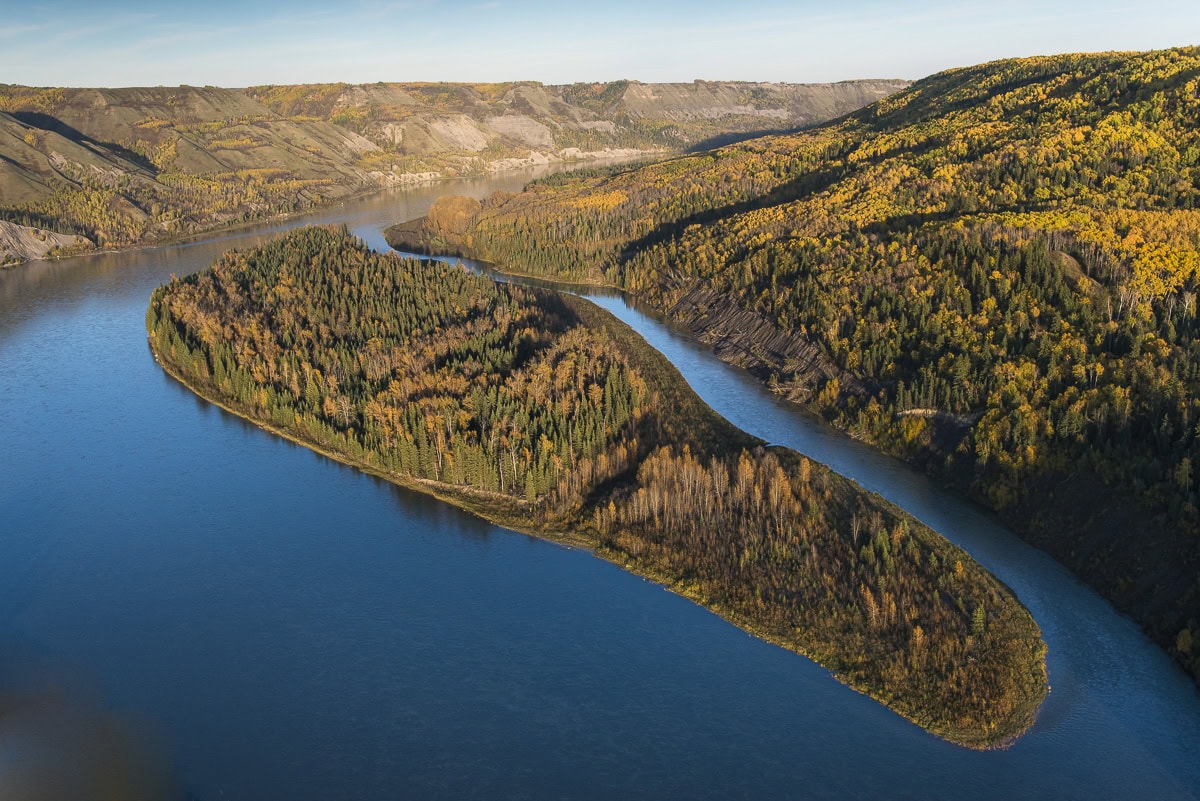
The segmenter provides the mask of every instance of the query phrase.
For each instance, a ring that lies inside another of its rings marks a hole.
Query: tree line
[[[686,301],[698,288],[733,301],[772,330],[815,347],[828,370],[761,355],[770,385],[859,437],[935,471],[999,512],[1140,620],[1193,674],[1200,677],[1200,499],[1194,474],[1200,459],[1200,385],[1196,300],[1200,277],[1200,48],[1018,59],[940,73],[840,121],[794,135],[772,136],[618,173],[555,179],[485,201],[454,245],[515,272],[615,285],[635,293],[685,324],[701,323],[707,311]]]
[[[341,229],[301,228],[255,250],[229,252],[203,273],[174,280],[154,293],[146,319],[153,350],[163,363],[193,387],[240,413],[390,478],[430,489],[517,528],[588,545],[612,560],[664,582],[749,629],[821,661],[859,688],[940,735],[977,748],[1008,740],[1027,728],[1045,691],[1044,648],[1036,625],[1012,593],[965,554],[915,520],[819,465],[788,451],[763,448],[704,406],[666,360],[620,323],[578,298],[487,280],[456,265],[379,255]]]

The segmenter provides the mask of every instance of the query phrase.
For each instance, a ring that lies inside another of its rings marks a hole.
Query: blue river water
[[[1046,556],[1020,542],[983,511],[946,493],[919,474],[806,417],[647,312],[609,292],[595,298],[668,356],[713,407],[751,433],[805,452],[912,512],[963,547],[1016,591],[1046,634],[1052,691],[1033,730],[1008,750],[977,753],[942,742],[843,685],[803,658],[757,640],[680,597],[589,555],[504,530],[438,502],[359,473],[271,435],[200,400],[160,371],[147,350],[143,319],[150,292],[171,276],[204,268],[225,248],[252,246],[286,227],[312,221],[343,223],[380,249],[384,226],[421,214],[437,194],[515,188],[525,176],[387,193],[300,219],[167,247],[27,265],[0,274],[0,711],[7,697],[71,713],[0,716],[0,797],[18,799],[14,777],[43,763],[83,776],[87,758],[123,741],[132,771],[175,776],[173,793],[204,801],[356,799],[1200,799],[1200,696],[1179,670],[1130,623]]]

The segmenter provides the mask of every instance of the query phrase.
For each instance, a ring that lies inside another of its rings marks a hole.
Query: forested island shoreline
[[[273,432],[391,482],[425,492],[508,528],[582,548],[668,587],[756,635],[821,662],[841,680],[945,739],[974,748],[1006,746],[1031,725],[1046,688],[1044,649],[1036,625],[1008,590],[961,551],[909,516],[813,462],[785,449],[766,449],[704,405],[668,362],[622,323],[583,299],[499,285],[455,267],[375,255],[342,232],[306,228],[255,251],[229,254],[204,275],[186,277],[156,291],[146,318],[152,351],[164,369],[198,394]],[[390,322],[378,316],[383,308],[346,301],[340,313],[328,280],[362,301],[370,294],[408,310]]]
[[[620,288],[690,330],[722,359],[746,368],[779,394],[864,442],[921,468],[995,513],[1025,540],[1056,558],[1138,624],[1193,676],[1200,681],[1200,541],[1195,524],[1200,493],[1195,474],[1200,458],[1197,294],[1200,290],[1200,164],[1197,160],[1197,47],[1138,53],[1099,53],[1007,60],[939,73],[862,111],[795,135],[770,136],[637,169],[554,178],[479,202],[457,197],[435,205],[426,219],[390,228],[388,241],[402,249],[463,254],[519,275]]]

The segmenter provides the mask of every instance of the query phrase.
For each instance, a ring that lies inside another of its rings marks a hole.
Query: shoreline
[[[1040,669],[1043,692],[1034,704],[1022,707],[1009,726],[991,737],[981,737],[975,732],[958,732],[929,720],[922,721],[919,709],[906,710],[895,707],[896,697],[867,682],[856,683],[838,670],[839,656],[808,647],[793,634],[770,627],[708,595],[700,585],[649,565],[635,565],[625,554],[605,548],[588,526],[587,520],[576,515],[555,524],[540,524],[520,513],[525,503],[516,499],[477,492],[468,488],[391,472],[260,419],[219,397],[212,386],[201,387],[189,381],[155,349],[152,338],[148,336],[149,350],[162,370],[196,395],[244,421],[330,459],[397,486],[429,495],[497,526],[599,557],[623,570],[653,582],[699,606],[758,639],[798,655],[818,665],[841,684],[880,703],[890,711],[939,739],[974,751],[1007,749],[1035,725],[1041,705],[1050,689],[1040,628],[1028,615],[1043,649]],[[660,361],[658,368],[649,367],[673,389],[684,392],[703,409],[708,423],[723,427],[729,434],[760,442],[725,419],[698,397],[672,363],[632,328],[586,298],[564,293],[584,324],[593,329],[601,328],[618,339],[631,361],[646,365],[648,360]],[[987,570],[986,574],[1012,595],[1013,602],[1029,613],[1007,586]],[[937,535],[948,546],[970,557],[966,551]],[[892,502],[881,499],[889,508],[898,509]],[[830,470],[831,474],[857,485]],[[661,375],[664,364],[669,373]]]
[[[94,247],[61,255],[47,255],[40,258],[0,263],[0,272],[39,262],[52,263],[96,255],[153,250],[157,248],[191,244],[214,236],[236,234],[257,226],[283,222],[326,211],[339,205],[375,195],[415,188],[505,175],[522,171],[560,167],[546,174],[589,168],[598,165],[637,163],[677,155],[679,151],[661,150],[640,150],[635,154],[614,156],[606,155],[574,160],[549,160],[543,163],[526,163],[521,160],[503,160],[489,163],[489,169],[482,175],[442,175],[422,181],[398,181],[387,185],[365,186],[338,197],[298,211],[273,213],[245,221],[220,223],[190,233],[173,235],[151,241],[143,241],[115,247]],[[503,165],[493,169],[492,165]]]
[[[571,287],[583,287],[618,293],[623,297],[651,310],[662,320],[686,333],[724,364],[744,372],[770,391],[772,395],[832,430],[864,444],[879,454],[895,459],[933,480],[960,499],[974,505],[1025,543],[1045,554],[1112,606],[1119,614],[1130,619],[1149,640],[1186,673],[1194,684],[1200,681],[1170,649],[1168,641],[1156,636],[1151,624],[1138,615],[1136,610],[1118,602],[1115,596],[1116,591],[1098,576],[1072,566],[1061,552],[1056,552],[1047,547],[1046,536],[1032,528],[1037,513],[1026,510],[1006,513],[994,508],[963,484],[949,479],[926,464],[889,449],[864,432],[835,425],[807,405],[771,383],[720,351],[716,346],[720,339],[713,343],[702,340],[689,324],[672,319],[665,311],[636,293],[600,279],[570,280],[506,269],[494,262],[464,253],[455,255],[485,265],[487,270],[501,276],[558,286],[569,292]],[[414,252],[407,249],[424,247],[420,242],[398,242],[398,246],[389,241],[394,251],[403,253]]]

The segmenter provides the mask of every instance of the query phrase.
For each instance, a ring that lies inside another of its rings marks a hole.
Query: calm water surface
[[[147,352],[143,318],[150,291],[170,276],[200,270],[225,248],[251,246],[284,227],[267,227],[187,245],[30,265],[0,274],[0,681],[19,673],[24,684],[52,685],[162,745],[183,785],[200,801],[374,799],[845,798],[881,799],[1200,798],[1200,698],[1181,673],[1129,623],[1045,556],[1023,545],[976,508],[955,499],[903,465],[877,455],[774,400],[762,387],[616,295],[596,298],[670,357],[706,400],[738,425],[766,439],[796,447],[903,506],[970,551],[1019,594],[1046,633],[1053,689],[1037,726],[1010,750],[978,754],[943,743],[833,680],[820,667],[745,634],[688,602],[588,555],[505,531],[435,501],[373,479],[269,435],[201,401],[162,373]],[[376,196],[313,217],[346,224],[378,248],[385,225],[423,213],[444,186]],[[22,753],[10,747],[20,733],[0,717],[0,792]],[[515,177],[465,185],[476,194],[520,184]]]

